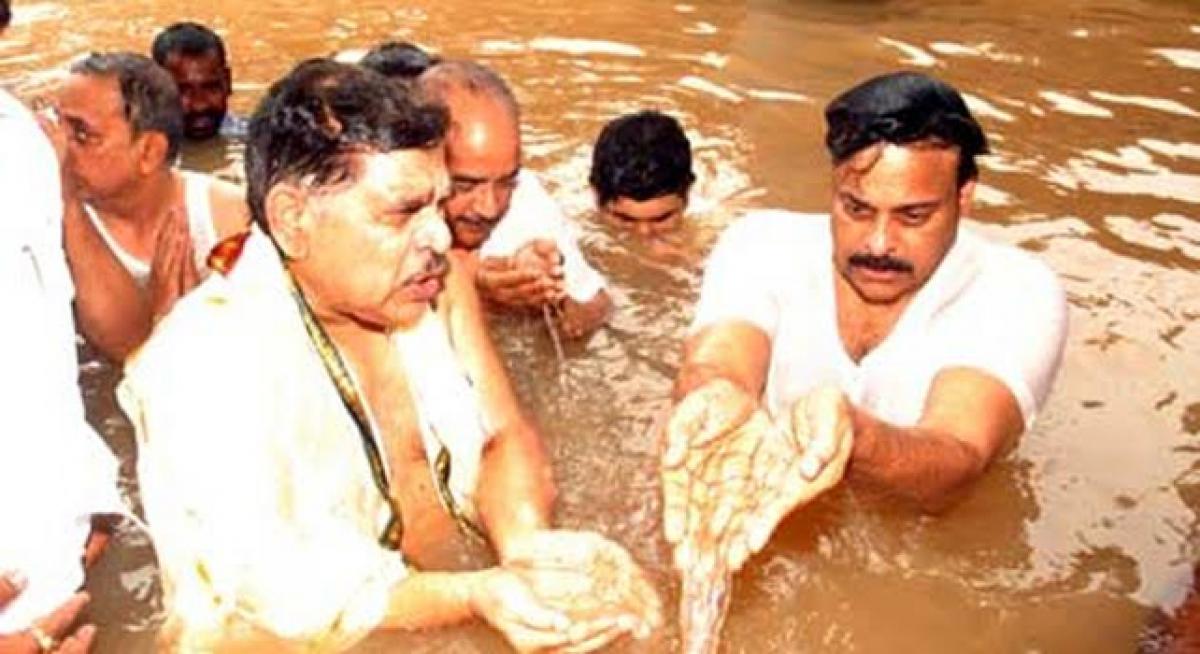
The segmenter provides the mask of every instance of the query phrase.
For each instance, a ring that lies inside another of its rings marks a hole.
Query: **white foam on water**
[[[979,48],[954,42],[942,41],[929,43],[929,49],[936,53],[948,56],[982,56],[983,52]]]
[[[1110,103],[1119,104],[1133,105],[1165,112],[1187,117],[1200,117],[1200,113],[1188,106],[1174,100],[1132,95],[1122,95],[1099,91],[1092,91],[1088,94],[1095,99]]]
[[[897,40],[886,37],[878,37],[878,42],[884,45],[892,47],[898,50],[908,58],[902,59],[899,62],[920,67],[931,67],[935,66],[939,63],[938,59],[924,50],[916,46]]]
[[[1200,51],[1191,49],[1181,48],[1157,48],[1150,51],[1166,59],[1177,67],[1200,70]]]
[[[1001,109],[984,99],[969,93],[961,93],[968,107],[973,114],[990,118],[1007,123],[1015,122],[1015,118],[1012,114]]]
[[[747,89],[746,94],[750,97],[758,100],[809,103],[813,102],[811,98],[803,94],[790,91],[767,89]]]
[[[727,64],[729,60],[729,55],[710,51],[699,55],[691,54],[677,54],[669,55],[667,58],[678,61],[686,61],[698,63],[719,70],[724,68]]]
[[[525,52],[527,49],[526,45],[520,42],[500,39],[489,39],[479,42],[475,47],[475,52],[482,54],[496,55],[507,54],[517,54]]]
[[[1072,158],[1063,166],[1053,166],[1042,179],[1056,186],[1073,191],[1080,189],[1112,195],[1146,196],[1195,204],[1200,204],[1200,175],[1178,173],[1161,166],[1152,166],[1127,172],[1113,171],[1107,166],[1097,165],[1095,151],[1088,153],[1092,158]]]
[[[674,6],[674,10],[679,13],[692,13],[696,10],[695,6],[687,4],[677,4]]]
[[[706,36],[716,34],[720,31],[714,24],[702,21],[691,26],[684,28],[684,32],[689,34]]]
[[[728,88],[711,81],[695,75],[686,75],[676,82],[676,86],[708,94],[723,100],[736,103],[740,103],[743,99],[741,95]]]
[[[976,203],[983,205],[994,207],[999,207],[1012,206],[1016,203],[1015,197],[1009,193],[981,182],[976,182],[974,194],[974,199]]]
[[[1071,36],[1078,38],[1088,38],[1090,35],[1089,29],[1081,28],[1070,31]]]
[[[645,57],[646,53],[642,48],[632,45],[613,41],[556,37],[538,37],[529,42],[529,47],[534,50],[545,52],[557,52],[574,55],[589,55],[598,54],[628,57]]]
[[[1050,103],[1055,111],[1085,117],[1113,118],[1113,112],[1105,108],[1060,92],[1052,91],[1041,91],[1038,96]]]
[[[1188,158],[1200,160],[1200,144],[1184,142],[1180,143],[1173,143],[1157,139],[1144,138],[1139,140],[1138,143],[1141,147],[1156,153],[1175,158]]]
[[[13,9],[10,28],[15,28],[25,25],[52,20],[65,20],[69,13],[68,9],[60,4],[46,2],[48,3],[21,4]]]

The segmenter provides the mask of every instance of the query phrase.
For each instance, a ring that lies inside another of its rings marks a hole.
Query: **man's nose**
[[[891,231],[892,223],[886,216],[882,215],[874,221],[867,245],[870,253],[876,255],[882,255],[890,253],[892,248],[892,235]]]
[[[482,184],[476,191],[476,195],[474,205],[475,212],[479,215],[489,220],[494,221],[500,218],[501,204],[497,190],[494,184]]]
[[[653,225],[647,221],[638,221],[634,228],[635,234],[640,237],[647,238],[654,235],[655,230]]]
[[[447,252],[451,243],[451,233],[446,221],[439,207],[435,204],[429,206],[419,214],[420,223],[417,228],[414,238],[418,247],[428,248],[440,254]]]

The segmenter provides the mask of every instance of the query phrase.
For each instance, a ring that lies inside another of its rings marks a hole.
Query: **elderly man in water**
[[[964,226],[977,180],[976,156],[987,151],[986,138],[957,91],[939,80],[916,73],[895,73],[871,79],[837,97],[826,109],[828,151],[833,159],[831,215],[802,215],[776,211],[751,214],[729,228],[711,254],[674,391],[676,400],[662,462],[666,538],[675,545],[676,563],[690,579],[736,569],[765,544],[781,518],[847,479],[879,487],[931,511],[947,506],[984,473],[990,463],[1031,424],[1050,390],[1064,348],[1067,316],[1063,292],[1055,275],[1035,258],[1013,247],[988,242]]]
[[[586,336],[604,324],[613,306],[602,276],[588,264],[571,234],[565,216],[534,174],[521,167],[520,111],[512,91],[500,76],[481,64],[467,61],[444,61],[427,69],[416,82],[424,96],[448,108],[451,122],[445,147],[451,187],[445,210],[455,249],[468,255],[481,296],[491,304],[508,311],[546,312],[554,317],[555,328],[571,339]]]
[[[188,651],[238,648],[242,651],[340,651],[377,629],[422,629],[479,617],[496,627],[517,649],[595,649],[626,633],[645,633],[658,622],[657,598],[638,567],[621,547],[595,534],[551,530],[552,479],[539,436],[520,409],[488,334],[464,254],[448,251],[451,237],[439,209],[449,186],[442,146],[447,121],[442,108],[414,102],[400,86],[365,68],[319,59],[302,63],[270,89],[251,121],[246,161],[253,226],[248,235],[221,243],[213,261],[221,270],[184,299],[128,364],[119,396],[138,433],[140,488],[163,574],[169,618],[163,633],[167,648]],[[494,546],[499,565],[471,572],[441,572],[415,568],[447,541],[466,536],[485,538]]]
[[[248,220],[241,188],[207,175],[179,170],[174,164],[181,142],[184,120],[175,84],[169,74],[147,57],[131,53],[94,53],[74,63],[54,102],[62,121],[48,127],[62,158],[64,189],[64,243],[76,289],[75,304],[81,330],[91,343],[112,359],[120,361],[147,337],[152,321],[167,312],[178,297],[190,290],[208,273],[207,254],[216,241],[246,229]],[[115,276],[107,263],[115,257],[120,264]]]

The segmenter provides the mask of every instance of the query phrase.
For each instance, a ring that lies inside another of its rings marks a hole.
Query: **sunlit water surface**
[[[1200,5],[1188,1],[940,2],[936,1],[567,2],[319,2],[17,2],[16,22],[0,42],[0,81],[27,97],[43,90],[64,63],[86,50],[146,49],[157,28],[184,16],[214,25],[228,40],[236,81],[235,109],[246,114],[269,83],[300,58],[366,48],[384,38],[407,38],[449,55],[480,58],[508,77],[524,106],[527,166],[540,172],[578,225],[587,253],[609,275],[620,309],[610,326],[558,364],[540,322],[501,321],[498,331],[524,401],[543,427],[562,491],[559,514],[564,525],[600,530],[627,545],[652,573],[671,613],[678,595],[659,528],[653,444],[647,434],[673,378],[705,251],[741,207],[767,206],[824,211],[828,184],[820,111],[833,95],[864,77],[902,66],[935,73],[963,89],[993,140],[975,217],[988,235],[1036,252],[1060,272],[1070,298],[1072,330],[1058,386],[1034,430],[981,481],[965,502],[944,517],[924,518],[860,489],[844,490],[796,514],[738,578],[725,636],[727,652],[1129,652],[1156,615],[1179,604],[1200,546],[1200,382],[1197,373],[1200,306],[1200,128]],[[682,116],[696,147],[700,177],[685,257],[668,263],[645,253],[595,220],[585,182],[591,142],[607,118],[646,105]],[[145,651],[159,617],[156,570],[146,538],[129,530],[91,576],[91,618],[102,627],[101,652]],[[116,373],[89,354],[82,373],[91,419],[125,461],[124,487],[133,498],[131,430],[111,399]],[[362,651],[503,652],[496,634],[473,625],[414,636],[381,635],[364,644]],[[187,153],[186,164],[238,178],[241,153],[236,147]],[[647,642],[620,645],[621,652],[665,652],[678,645],[678,633],[670,625]]]

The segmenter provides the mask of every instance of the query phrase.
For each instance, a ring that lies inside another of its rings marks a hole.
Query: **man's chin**
[[[204,121],[193,123],[185,123],[184,130],[184,136],[190,140],[205,140],[213,138],[217,136],[219,132],[219,123],[211,121]]]

